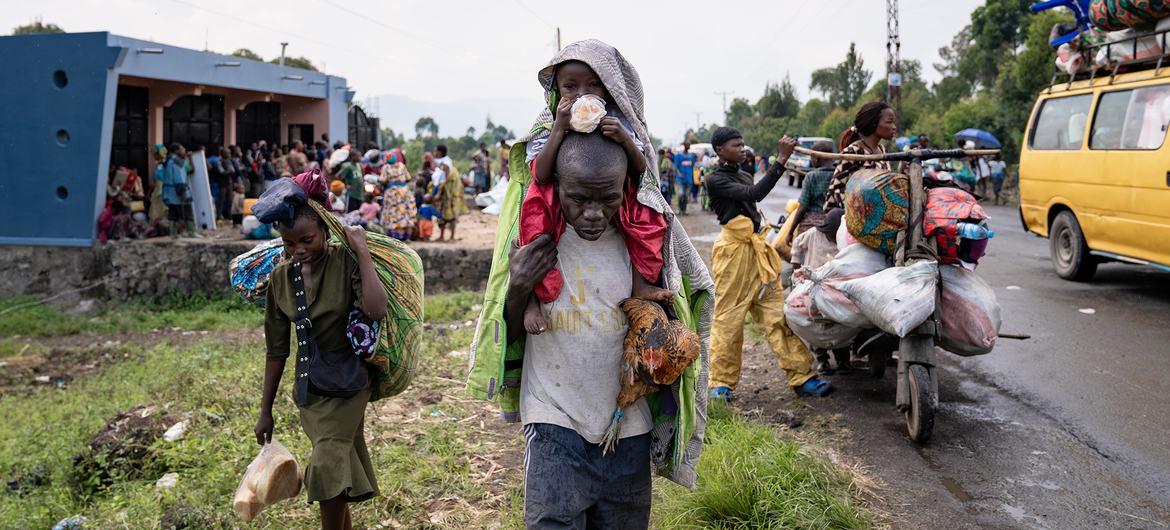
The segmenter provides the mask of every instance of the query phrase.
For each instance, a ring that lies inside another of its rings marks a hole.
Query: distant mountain
[[[474,127],[478,133],[482,131],[489,115],[495,124],[504,125],[518,135],[525,134],[539,111],[541,103],[538,95],[531,99],[513,98],[477,98],[446,102],[436,102],[422,101],[406,96],[388,94],[358,101],[369,111],[379,116],[383,127],[388,127],[409,138],[415,135],[414,125],[420,117],[431,116],[439,126],[439,134],[443,136],[464,134],[468,127]]]

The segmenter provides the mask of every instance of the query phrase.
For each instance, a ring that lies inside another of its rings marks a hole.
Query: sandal
[[[799,397],[824,397],[831,393],[833,389],[832,385],[829,381],[816,378],[810,379],[800,386],[793,389]]]
[[[733,398],[733,391],[728,387],[722,386],[711,389],[710,394],[710,399],[719,401],[730,402]]]

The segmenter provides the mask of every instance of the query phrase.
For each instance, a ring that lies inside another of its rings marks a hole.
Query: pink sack
[[[938,346],[953,353],[964,356],[983,355],[992,351],[996,343],[1001,322],[1000,309],[994,291],[986,282],[973,272],[957,266],[940,266],[942,292],[938,316],[941,323],[941,330]]]

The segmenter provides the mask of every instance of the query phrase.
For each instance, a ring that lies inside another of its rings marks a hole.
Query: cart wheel
[[[919,364],[908,365],[907,373],[910,390],[910,406],[905,413],[909,436],[917,443],[924,443],[928,441],[933,429],[935,412],[933,396],[931,394],[933,387],[930,380],[931,375],[927,367]]]

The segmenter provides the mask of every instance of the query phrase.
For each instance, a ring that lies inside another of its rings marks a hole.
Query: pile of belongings
[[[303,478],[299,467],[292,454],[278,441],[271,441],[263,446],[260,452],[249,465],[235,493],[233,504],[234,511],[245,522],[251,521],[264,509],[283,500],[297,496],[300,492]]]
[[[861,330],[875,328],[902,338],[933,317],[941,323],[936,345],[959,355],[982,355],[994,349],[1001,321],[999,306],[993,289],[973,272],[994,233],[987,224],[989,217],[971,194],[954,187],[935,187],[928,190],[923,225],[923,238],[937,248],[938,260],[915,260],[904,266],[893,266],[892,256],[898,232],[909,227],[908,177],[887,171],[859,171],[851,177],[846,193],[846,216],[837,237],[839,251],[834,259],[811,271],[799,270],[793,277],[794,287],[786,298],[785,315],[791,329],[812,348],[836,349],[848,347]]]
[[[1170,37],[1165,37],[1166,32],[1170,32],[1170,0],[1063,0],[1054,2],[1045,2],[1033,6],[1033,11],[1062,7],[1070,8],[1077,16],[1076,24],[1056,24],[1050,35],[1051,42],[1057,49],[1056,65],[1062,71],[1070,75],[1101,68],[1113,68],[1120,64],[1162,57],[1167,53],[1165,46]]]

